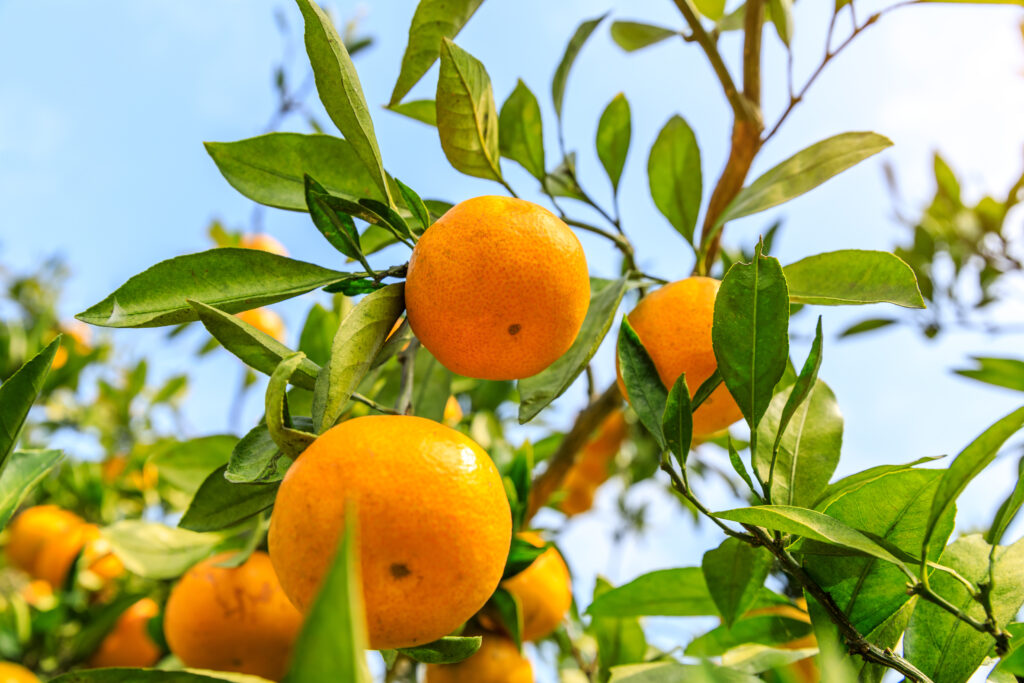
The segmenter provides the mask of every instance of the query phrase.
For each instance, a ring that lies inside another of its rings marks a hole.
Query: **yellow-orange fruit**
[[[106,458],[101,464],[101,478],[104,483],[111,484],[115,482],[120,478],[127,466],[128,461],[126,456],[121,454],[115,454]]]
[[[149,598],[144,598],[134,604],[121,614],[112,630],[105,636],[99,647],[89,660],[88,666],[95,668],[112,667],[152,667],[159,659],[162,652],[149,635],[149,621],[159,613],[159,607],[155,601]]]
[[[270,235],[265,233],[256,233],[252,234],[243,235],[240,240],[240,247],[259,250],[283,256],[289,256],[286,248],[276,239]]]
[[[531,664],[518,650],[514,642],[508,638],[499,634],[487,633],[483,637],[480,649],[472,656],[456,664],[430,664],[426,666],[425,683],[533,683],[534,679]]]
[[[712,327],[715,300],[720,283],[712,278],[695,276],[665,285],[644,298],[627,317],[651,358],[664,385],[669,389],[684,372],[691,396],[718,366],[712,348]],[[703,403],[693,414],[693,437],[699,437],[724,429],[741,418],[742,413],[723,383]],[[618,381],[621,392],[627,396],[620,371]]]
[[[217,555],[192,567],[172,590],[165,607],[164,632],[170,650],[188,667],[243,673],[278,681],[286,673],[293,646],[301,627],[302,617],[285,595],[267,555],[256,551],[245,563],[236,568],[218,567],[218,563],[230,557],[231,553]]]
[[[348,420],[328,430],[303,452],[288,471],[277,494],[268,537],[270,555],[284,590],[299,609],[308,610],[335,552],[347,505],[352,503],[358,515],[359,547],[370,648],[377,649],[407,647],[430,642],[454,631],[482,607],[499,583],[511,542],[511,514],[500,475],[487,453],[468,437],[437,422],[410,416],[368,416]]]
[[[238,318],[275,339],[283,343],[285,339],[286,332],[284,323],[281,317],[275,312],[266,308],[255,308],[237,314]]]
[[[6,662],[0,662],[0,683],[39,683],[38,677],[29,670],[22,666],[17,664]]]
[[[52,539],[66,535],[71,529],[85,523],[77,515],[53,505],[41,505],[26,509],[14,519],[9,528],[9,539],[5,549],[8,560],[15,566],[32,573],[38,556],[46,542]]]
[[[67,336],[57,349],[51,367],[56,370],[64,366],[69,358],[68,348],[73,344],[77,354],[89,353],[92,337],[92,329],[86,324],[76,320],[62,326],[61,332]]]
[[[500,586],[519,598],[523,620],[522,639],[528,641],[539,640],[551,634],[563,620],[571,605],[572,599],[570,574],[564,560],[555,548],[551,547],[543,553],[526,569],[502,582]],[[545,545],[543,540],[537,533],[523,532],[518,537],[537,547]]]
[[[796,606],[784,605],[769,606],[749,611],[743,616],[772,615],[789,618],[807,623],[811,622],[807,609],[807,602],[802,596],[796,599]],[[793,663],[787,667],[793,683],[818,683],[821,679],[815,658],[809,657]],[[817,641],[813,633],[774,647],[791,650],[810,649],[817,647]],[[728,655],[723,657],[723,664],[728,664]]]
[[[52,587],[47,581],[40,579],[35,579],[23,586],[20,591],[20,595],[29,605],[39,608],[44,608],[48,603],[52,604],[53,598],[53,591]]]
[[[586,258],[579,241],[565,223],[543,207],[515,198],[484,196],[460,202],[433,224],[416,244],[409,263],[405,292],[408,320],[418,339],[443,365],[460,375],[501,381],[535,375],[560,357],[572,345],[586,315],[590,293]]]
[[[449,396],[445,405],[442,419],[443,423],[451,427],[457,426],[464,416],[461,406],[455,396]]]
[[[50,539],[44,544],[35,561],[33,575],[48,582],[55,587],[63,586],[80,553],[82,553],[83,565],[99,577],[105,584],[122,575],[124,571],[123,563],[110,551],[108,543],[101,537],[99,529],[96,525],[83,523],[71,529],[67,533]]]
[[[610,462],[618,452],[628,433],[628,425],[621,410],[615,410],[601,423],[595,433],[585,445],[572,468],[567,473],[563,486],[565,494],[558,506],[568,517],[590,509],[597,487],[608,479]]]

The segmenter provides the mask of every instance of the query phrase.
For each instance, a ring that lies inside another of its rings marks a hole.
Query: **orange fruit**
[[[89,660],[88,666],[96,668],[111,667],[151,667],[160,659],[161,653],[160,649],[149,635],[148,626],[151,619],[159,614],[159,607],[155,601],[145,597],[134,604],[121,614],[111,631],[105,636],[97,650]]]
[[[651,358],[664,385],[669,389],[683,372],[691,395],[715,372],[717,364],[712,347],[712,329],[714,305],[720,282],[712,278],[695,276],[665,285],[644,298],[627,317]],[[722,430],[742,418],[742,413],[723,383],[703,403],[693,415],[693,436],[698,437]],[[617,363],[618,383],[623,396],[627,395]]]
[[[485,451],[468,437],[439,423],[415,416],[367,416],[345,421],[324,433],[299,456],[282,481],[272,515],[268,539],[270,555],[285,592],[299,609],[308,609],[333,558],[348,502],[358,512],[359,548],[370,647],[375,650],[408,647],[434,641],[454,631],[484,605],[500,581],[511,542],[511,514],[500,474]]]
[[[275,312],[266,308],[255,308],[237,314],[238,318],[275,339],[283,343],[285,339],[285,326],[281,317]]]
[[[52,586],[46,581],[39,579],[35,579],[23,586],[20,591],[22,598],[30,605],[40,609],[47,608],[54,603]]]
[[[628,431],[628,425],[621,410],[615,410],[602,422],[583,448],[576,462],[566,475],[563,485],[565,496],[558,505],[568,517],[590,509],[597,487],[609,478],[609,463],[618,453]]]
[[[232,553],[222,553],[193,566],[171,591],[164,612],[164,634],[170,650],[188,667],[242,673],[278,680],[286,673],[293,645],[301,628],[302,617],[285,596],[268,556],[255,551],[245,563],[236,568],[217,567],[218,563],[230,557]]]
[[[37,577],[46,581],[55,587],[63,586],[80,553],[85,567],[99,577],[104,585],[123,574],[124,568],[120,560],[110,552],[109,545],[101,536],[99,529],[96,525],[83,523],[73,528],[68,532],[46,542],[36,558],[33,574]]]
[[[513,641],[502,635],[487,633],[483,637],[480,649],[472,656],[456,664],[430,664],[426,666],[425,683],[533,683],[534,679],[530,661],[521,654]]]
[[[573,344],[588,309],[590,292],[586,258],[579,241],[565,223],[543,207],[515,198],[484,196],[460,202],[426,230],[414,249],[410,259],[405,289],[407,313],[411,327],[424,346],[445,366],[460,375],[493,380],[517,379],[537,374],[561,356]]]
[[[57,348],[51,368],[57,370],[64,366],[69,358],[67,345],[73,344],[77,354],[89,353],[92,336],[92,329],[86,324],[76,320],[62,326],[61,332],[71,338],[63,341],[62,345]]]
[[[553,546],[543,553],[526,569],[502,582],[500,586],[519,598],[523,620],[522,639],[526,641],[539,640],[551,634],[561,623],[571,606],[572,598],[569,570],[560,554]],[[537,534],[532,532],[522,532],[517,536],[537,547],[544,546],[544,540]]]
[[[115,482],[120,478],[127,466],[128,461],[126,456],[121,454],[115,454],[105,459],[101,464],[101,478],[104,483],[111,484]]]
[[[282,256],[288,256],[288,253],[284,246],[276,239],[270,235],[265,233],[255,233],[253,234],[243,235],[240,239],[239,247],[259,250]]]
[[[39,683],[38,677],[29,670],[22,666],[17,664],[6,662],[0,662],[0,683]]]
[[[443,423],[451,427],[458,425],[461,421],[464,415],[462,408],[455,396],[451,395],[448,399],[445,405],[442,419]]]
[[[37,557],[48,540],[66,535],[71,529],[85,523],[77,515],[53,505],[42,505],[28,508],[19,514],[9,526],[9,539],[6,546],[6,555],[11,564],[32,573]]]

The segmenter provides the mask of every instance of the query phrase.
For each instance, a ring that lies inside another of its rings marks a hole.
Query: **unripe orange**
[[[112,630],[105,636],[99,647],[89,660],[88,666],[95,668],[114,667],[151,667],[160,659],[161,651],[149,634],[148,626],[151,619],[159,614],[159,607],[155,601],[149,598],[144,598],[133,605],[121,614]]]
[[[275,339],[283,343],[285,340],[286,331],[284,323],[281,317],[275,312],[267,308],[257,308],[241,312],[237,314],[238,318]]]
[[[472,656],[456,664],[430,664],[426,666],[425,683],[533,683],[534,679],[531,664],[517,649],[515,643],[505,636],[487,632],[483,637],[480,649]]]

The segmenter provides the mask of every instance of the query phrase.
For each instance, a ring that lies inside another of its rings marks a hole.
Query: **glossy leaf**
[[[762,547],[754,547],[736,538],[728,538],[718,547],[706,552],[703,557],[702,570],[708,590],[716,605],[726,627],[730,627],[749,610],[763,586],[772,565],[772,555]]]
[[[540,411],[565,392],[586,368],[612,326],[616,312],[628,287],[628,279],[624,277],[613,281],[591,278],[591,297],[586,316],[576,339],[570,349],[551,365],[537,375],[519,380],[517,386],[520,397],[519,420],[521,425],[533,419]]]
[[[785,277],[777,258],[762,256],[759,246],[752,262],[734,264],[723,279],[716,298],[712,331],[713,348],[723,380],[750,426],[756,427],[772,399],[774,387],[785,371],[789,354],[788,339],[789,299]]]
[[[831,499],[841,494],[846,490],[858,487],[866,483],[887,475],[892,472],[912,469],[920,465],[938,460],[946,456],[926,456],[905,464],[877,466],[848,476],[829,485],[815,503],[815,507],[819,509],[828,504]]]
[[[296,0],[305,21],[305,45],[313,70],[318,94],[329,116],[349,143],[378,188],[390,205],[392,198],[369,112],[358,76],[344,43],[339,36],[329,16],[312,0]]]
[[[363,261],[359,236],[354,221],[348,213],[338,210],[328,202],[329,192],[311,176],[305,175],[305,197],[308,211],[315,226],[333,247],[350,259]]]
[[[617,193],[621,177],[631,141],[631,113],[629,103],[623,93],[619,93],[611,101],[605,109],[600,118],[596,135],[595,147],[599,158],[613,186],[613,191]]]
[[[381,200],[387,199],[372,175],[363,165],[351,144],[345,139],[319,134],[308,135],[278,132],[233,142],[206,142],[205,148],[229,184],[246,197],[262,204],[278,208],[301,211],[308,209],[305,194],[304,175],[315,177],[331,194],[347,197],[353,201],[361,197],[369,197]]]
[[[102,529],[102,535],[111,545],[113,551],[128,571],[150,579],[169,579],[178,577],[194,564],[209,556],[224,539],[223,534],[203,534],[154,522],[138,520],[122,520]]]
[[[613,39],[620,48],[628,52],[632,52],[679,35],[678,31],[663,27],[640,22],[628,21],[614,21],[611,26],[610,32]]]
[[[652,146],[648,161],[648,178],[652,199],[659,210],[676,230],[689,242],[693,242],[695,228],[701,204],[702,180],[700,154],[695,135],[684,119],[678,115],[672,117],[661,130]]]
[[[499,586],[492,595],[487,604],[493,609],[505,631],[518,647],[522,645],[521,637],[523,626],[522,608],[519,598]]]
[[[225,479],[226,466],[222,466],[209,475],[196,493],[190,505],[179,523],[180,528],[198,532],[215,531],[231,527],[256,515],[273,506],[279,482],[263,484],[233,484]]]
[[[401,653],[418,662],[429,664],[450,664],[462,661],[476,653],[479,649],[482,642],[482,636],[457,637],[447,636],[434,642],[415,647],[398,649]]]
[[[408,102],[392,105],[388,107],[389,110],[425,124],[436,127],[437,123],[436,104],[434,100],[414,100]]]
[[[958,374],[982,382],[1019,391],[1024,391],[1024,360],[1005,358],[981,357],[975,356],[971,359],[980,367],[976,368],[954,370]]]
[[[561,119],[566,86],[571,69],[581,49],[596,28],[607,15],[607,13],[598,17],[582,22],[577,28],[570,40],[563,55],[562,59],[556,69],[552,83],[552,97],[557,117]]]
[[[790,300],[794,303],[825,305],[855,305],[886,302],[909,308],[924,308],[925,304],[921,296],[913,270],[897,256],[887,252],[850,249],[824,253],[808,257],[785,267],[784,272],[789,286]]]
[[[654,364],[636,333],[624,315],[618,338],[617,354],[623,382],[631,405],[636,412],[642,423],[664,449],[665,443],[662,422],[668,395]]]
[[[596,617],[679,616],[693,616],[718,615],[718,610],[709,592],[700,567],[659,570],[645,574],[622,586],[613,589],[595,598],[587,610],[587,614]]]
[[[436,97],[437,125],[442,148],[448,160],[455,169],[467,175],[494,180],[501,179],[499,160],[499,123],[490,79],[482,63],[445,37],[441,45],[441,62]]]
[[[294,352],[280,362],[270,377],[265,398],[265,411],[267,427],[271,438],[286,455],[296,459],[315,439],[316,434],[293,428],[287,405],[287,386],[305,358],[301,352]]]
[[[892,145],[891,141],[875,133],[858,132],[841,134],[812,145],[771,169],[739,192],[719,220],[720,224],[774,207],[805,193],[834,176]]]
[[[293,460],[283,453],[271,437],[265,420],[261,420],[259,424],[251,430],[241,439],[237,441],[231,453],[224,476],[227,481],[234,483],[273,483],[281,480]],[[305,430],[312,430],[312,420],[304,417],[292,417],[292,423],[295,427]]]
[[[426,73],[439,56],[439,47],[443,38],[454,39],[484,0],[420,0],[413,16],[409,31],[408,42],[403,56],[399,75],[391,96],[389,106],[395,107]]]
[[[1024,501],[1024,456],[1018,462],[1018,476],[1013,490],[997,511],[994,519],[985,537],[986,542],[993,546],[1001,541],[1006,530],[1017,516]]]
[[[59,336],[27,362],[5,381],[0,386],[0,472],[2,472],[20,436],[21,431],[30,410],[41,390],[61,342],[61,337]]]
[[[543,181],[546,173],[541,112],[536,98],[520,78],[515,88],[502,106],[499,118],[499,134],[501,155],[518,163],[539,180]]]
[[[230,313],[236,313],[297,296],[317,288],[352,278],[352,274],[335,271],[312,264],[257,250],[241,248],[218,248],[174,258],[159,263],[131,278],[105,299],[75,317],[84,322],[105,327],[153,327],[180,324],[200,318],[188,301],[201,302]]]
[[[727,436],[727,449],[729,454],[730,462],[734,470],[739,475],[755,498],[755,503],[760,504],[761,500],[759,495],[743,462],[732,441],[731,437]]]
[[[27,450],[15,452],[9,456],[0,478],[0,530],[2,530],[28,494],[36,487],[65,456],[61,450]]]
[[[238,439],[234,435],[222,434],[196,438],[186,441],[172,442],[165,447],[160,448],[148,459],[148,463],[156,467],[161,481],[170,484],[180,490],[192,494],[197,490],[209,474],[221,466],[226,464]]]
[[[685,469],[687,459],[691,446],[693,431],[693,409],[690,398],[690,393],[683,373],[678,377],[668,394],[662,420],[662,430],[666,446],[676,457],[681,469]]]
[[[333,310],[327,309],[319,303],[314,303],[307,316],[300,335],[299,350],[306,354],[307,358],[312,362],[320,366],[326,363],[330,356],[330,347],[333,336],[340,323],[339,315]]]
[[[396,183],[398,186],[404,202],[411,212],[418,224],[418,228],[412,231],[415,236],[422,235],[432,223],[429,211],[422,199],[413,189],[396,179]]]

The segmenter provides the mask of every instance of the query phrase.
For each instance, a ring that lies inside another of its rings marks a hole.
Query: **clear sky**
[[[278,7],[296,29],[299,12],[284,0],[110,0],[99,4],[50,0],[0,0],[0,260],[23,271],[56,251],[65,255],[74,272],[62,309],[69,316],[102,298],[129,277],[161,259],[208,248],[205,229],[214,216],[237,228],[248,224],[252,205],[224,182],[200,143],[240,139],[261,133],[273,105],[270,72],[282,52],[272,13]],[[874,130],[893,139],[895,147],[773,213],[786,219],[776,250],[785,264],[819,251],[850,247],[887,249],[903,238],[882,182],[882,158],[893,164],[911,208],[931,195],[931,152],[939,149],[964,178],[969,197],[1005,192],[1024,164],[1024,58],[1017,9],[938,6],[902,8],[865,33],[829,70],[761,156],[755,174],[819,139],[850,130]],[[893,311],[822,309],[827,340],[821,376],[835,389],[847,421],[840,473],[930,455],[956,452],[986,426],[1019,404],[1020,395],[962,380],[949,372],[970,354],[1020,356],[1021,337],[955,333],[929,343],[908,328],[839,342],[833,336],[856,318]],[[662,123],[677,112],[692,124],[701,147],[706,196],[723,163],[728,137],[728,107],[697,47],[677,40],[628,56],[613,45],[604,26],[583,51],[572,74],[565,102],[568,147],[578,150],[580,174],[590,191],[607,204],[609,189],[592,149],[597,117],[614,94],[624,90],[633,107],[633,143],[621,191],[625,227],[635,240],[643,269],[670,279],[687,276],[693,264],[690,250],[655,209],[647,193],[646,154]],[[486,2],[457,41],[487,65],[499,105],[521,77],[541,100],[549,143],[555,142],[549,81],[566,42],[578,22],[611,8],[615,17],[682,26],[671,3],[518,0],[514,2]],[[356,59],[387,167],[425,196],[456,200],[502,191],[497,185],[459,175],[445,163],[434,130],[375,107],[390,96],[415,3],[410,0],[381,3],[334,2],[338,17],[363,16],[362,27],[377,42]],[[608,491],[595,512],[573,523],[561,539],[581,580],[579,597],[587,598],[595,571],[610,572],[617,582],[652,568],[698,563],[701,551],[719,540],[705,530],[693,530],[652,486],[634,494],[655,501],[653,530],[612,564],[598,532],[614,518]],[[157,355],[160,375],[188,370],[196,377],[186,412],[195,435],[226,430],[230,386],[239,380],[239,368],[222,353],[197,362],[187,354],[201,338],[168,347],[161,330],[112,332],[125,353]],[[269,210],[264,225],[298,258],[337,267],[340,263],[303,214]],[[819,60],[831,2],[798,3],[795,46],[798,83]],[[960,516],[962,529],[985,525],[1003,494],[1014,465],[1008,458],[972,484]],[[766,33],[765,109],[770,120],[783,104],[785,55],[772,31]],[[593,274],[612,275],[616,261],[609,245],[584,234]],[[727,242],[750,244],[774,216],[765,213],[728,227]],[[311,297],[277,307],[291,324],[292,342]],[[506,174],[527,198],[538,198],[533,182],[511,163]],[[1022,283],[1015,282],[1004,316],[1021,320]],[[563,398],[559,415],[566,420],[579,405],[579,392]],[[430,97],[434,86],[435,67],[410,96]],[[597,373],[604,382],[614,376],[607,344]],[[740,49],[734,37],[721,40],[731,66]],[[246,404],[247,420],[260,414],[258,397]],[[861,17],[885,2],[857,3]],[[292,74],[301,74],[303,53],[292,58]],[[729,504],[720,491],[710,491],[714,503]],[[301,120],[286,125],[304,131]],[[798,324],[810,330],[810,315]]]

